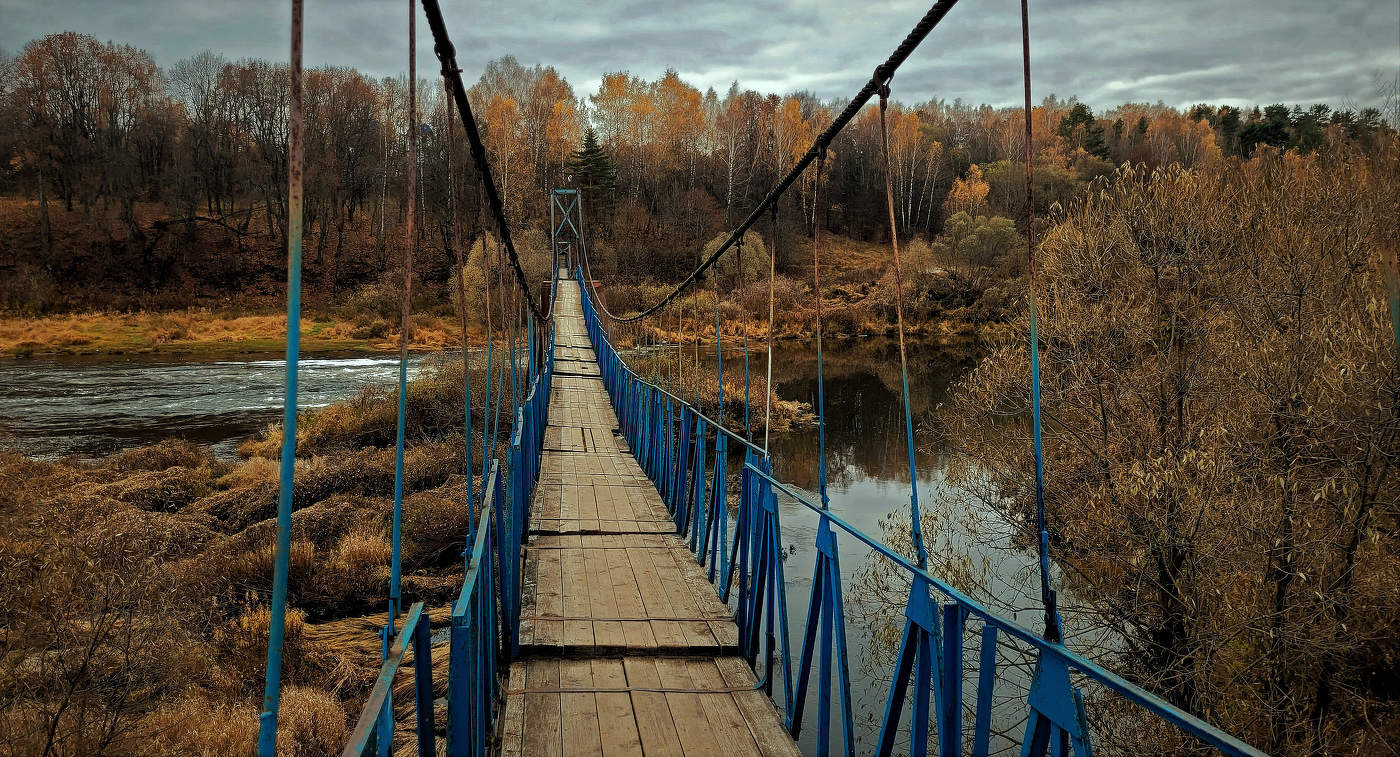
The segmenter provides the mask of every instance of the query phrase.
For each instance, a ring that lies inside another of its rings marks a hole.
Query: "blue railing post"
[[[415,702],[418,752],[419,757],[436,757],[434,721],[434,691],[432,679],[431,638],[429,617],[425,614],[421,618],[413,633],[415,690],[416,696]]]
[[[940,719],[940,757],[960,757],[962,750],[963,646],[963,609],[954,602],[943,606],[943,652],[941,660],[943,667],[941,678],[944,688],[940,700],[942,715]]]
[[[973,757],[988,757],[989,749],[993,696],[996,674],[997,644],[998,631],[995,625],[986,622],[983,627],[980,640],[979,661],[978,696],[974,719]]]
[[[728,532],[727,435],[717,432],[711,489],[708,540],[708,579],[711,583],[715,582],[717,574],[722,578],[728,575]]]
[[[260,715],[257,747],[260,757],[271,757],[275,755],[289,574],[296,441],[302,262],[303,144],[302,81],[303,0],[293,0],[291,9],[288,131],[287,328],[283,414],[283,437],[279,468],[279,485],[273,577],[263,708]]]
[[[386,695],[377,717],[373,740],[375,753],[380,757],[386,757],[391,753],[394,728],[392,698],[392,689]],[[391,626],[380,626],[379,632],[381,643],[381,660],[387,660],[390,652],[390,642]]]

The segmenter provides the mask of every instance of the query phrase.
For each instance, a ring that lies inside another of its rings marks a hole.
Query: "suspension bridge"
[[[754,439],[746,339],[744,428],[736,429],[632,369],[615,345],[619,332],[665,312],[763,217],[775,218],[778,199],[810,165],[821,172],[830,140],[875,97],[883,116],[893,73],[957,2],[937,1],[801,159],[716,251],[656,305],[625,316],[611,314],[592,281],[577,189],[551,193],[551,240],[558,253],[546,296],[537,297],[520,265],[438,2],[422,0],[446,87],[459,113],[503,253],[514,273],[512,304],[488,332],[484,429],[472,430],[473,396],[467,381],[464,430],[469,468],[478,436],[481,473],[462,504],[477,517],[463,538],[465,578],[445,629],[432,629],[422,602],[403,608],[399,589],[406,371],[400,370],[392,565],[381,668],[343,755],[389,755],[397,748],[452,755],[517,754],[798,754],[798,738],[806,732],[817,753],[990,754],[992,747],[994,693],[1008,676],[999,645],[1013,644],[1033,655],[1034,670],[1021,702],[1021,755],[1092,755],[1094,732],[1085,686],[1128,705],[1141,720],[1177,729],[1199,748],[1237,756],[1263,753],[1064,646],[1051,578],[1042,497],[1037,520],[1043,628],[1030,629],[993,611],[930,570],[921,527],[907,377],[898,237],[893,233],[913,554],[905,554],[830,512],[827,496],[818,238],[813,240],[817,367],[818,489],[809,493],[774,476],[767,438]],[[902,634],[873,742],[858,743],[839,554],[842,544],[870,550],[910,584]],[[297,329],[300,314],[301,0],[293,0],[290,128],[288,384],[267,683],[259,739],[260,755],[275,755],[295,456]],[[783,530],[781,501],[815,516],[815,559],[804,617],[789,618],[784,556],[794,537]],[[1038,495],[1042,484],[1034,301],[1029,339]],[[411,122],[408,219],[413,219],[414,126]],[[1030,129],[1029,44],[1024,34],[1027,125]],[[447,654],[447,681],[435,680],[433,659]],[[410,82],[417,6],[410,0]],[[723,407],[723,354],[717,344],[719,395]],[[886,193],[894,223],[886,144]],[[405,260],[405,292],[411,288],[411,260]],[[731,463],[740,485],[731,492]]]

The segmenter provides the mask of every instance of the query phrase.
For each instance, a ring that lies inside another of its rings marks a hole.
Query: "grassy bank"
[[[744,260],[742,272],[734,259],[722,258],[706,283],[677,298],[664,311],[647,319],[643,327],[619,327],[613,333],[619,346],[651,342],[713,342],[717,331],[725,341],[743,339],[767,341],[772,294],[772,335],[775,340],[811,338],[814,334],[818,310],[809,259],[792,261],[773,278],[771,293],[766,255],[752,255]],[[905,336],[926,341],[954,340],[996,335],[1021,297],[1026,281],[1017,273],[964,266],[924,240],[914,238],[902,250]],[[823,237],[821,318],[824,334],[831,336],[893,336],[898,332],[895,275],[889,245],[866,243],[839,237]],[[662,300],[675,285],[661,282],[605,283],[599,294],[612,314],[631,314]],[[761,241],[755,237],[745,245],[762,250]]]
[[[263,678],[274,548],[281,427],[275,424],[241,445],[241,462],[217,461],[208,448],[174,440],[93,460],[42,461],[0,452],[0,551],[0,736],[18,753],[171,755],[252,753]],[[292,523],[291,567],[279,754],[332,754],[340,750],[374,680],[389,572],[397,395],[391,390],[371,387],[349,401],[308,412],[299,421]],[[461,555],[469,522],[477,515],[468,508],[462,366],[455,362],[411,383],[407,394],[403,562],[404,601],[423,601],[439,627],[463,579]],[[399,677],[395,699],[401,748],[412,750],[411,678]],[[790,427],[811,415],[801,403],[777,401],[775,422]],[[485,427],[480,404],[488,377],[474,365],[471,375],[477,431]],[[445,649],[434,652],[436,696],[446,695]],[[480,471],[482,451],[477,443],[469,470]]]
[[[0,317],[0,357],[79,354],[135,354],[152,353],[212,355],[277,351],[285,349],[286,315],[274,313],[241,313],[194,309],[169,312],[93,313],[49,316],[36,318]],[[344,319],[329,315],[303,318],[301,329],[302,350],[310,352],[382,352],[398,350],[398,326],[380,318]],[[427,315],[414,316],[411,347],[416,350],[433,350],[460,345],[460,326],[444,318]]]
[[[0,506],[0,618],[0,733],[17,753],[177,755],[251,753],[263,673],[278,490],[275,427],[244,448],[251,457],[235,464],[216,460],[209,449],[176,440],[119,453],[98,461],[41,461],[0,453],[0,483],[10,495]],[[293,507],[290,600],[280,745],[288,754],[327,754],[339,750],[370,686],[380,655],[377,635],[387,586],[394,468],[393,392],[367,391],[351,402],[307,413],[302,420]],[[425,601],[439,621],[462,580],[461,554],[469,519],[462,435],[462,377],[460,362],[413,384],[409,396],[403,588],[407,601]],[[438,671],[439,695],[444,693],[445,669]],[[472,379],[479,392],[485,377],[479,372]]]

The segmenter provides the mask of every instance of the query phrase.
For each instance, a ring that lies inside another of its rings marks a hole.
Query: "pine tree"
[[[1094,117],[1089,108],[1081,103],[1077,103],[1058,125],[1057,133],[1076,146],[1083,147],[1087,153],[1106,159],[1110,156],[1105,137],[1105,129]]]
[[[617,174],[616,167],[601,146],[593,129],[589,127],[586,131],[580,147],[573,153],[567,165],[569,171],[573,174],[576,185],[601,198],[610,197],[616,188]]]

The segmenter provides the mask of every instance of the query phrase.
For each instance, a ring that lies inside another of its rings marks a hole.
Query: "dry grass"
[[[669,349],[632,357],[627,361],[633,370],[670,392],[693,402],[698,394],[701,411],[711,418],[718,417],[719,399],[717,389],[718,372],[714,366],[702,363],[697,372],[693,362],[693,352],[686,349],[678,371],[675,350]],[[765,394],[769,394],[773,432],[781,433],[815,423],[815,417],[809,403],[783,399],[774,392],[769,393],[768,386],[763,375],[754,372],[750,379],[750,420],[756,433],[763,431],[764,417],[763,411]],[[744,378],[741,370],[725,371],[723,417],[727,428],[742,429],[744,422]]]
[[[901,246],[906,334],[912,337],[943,336],[953,333],[972,333],[974,324],[993,323],[1006,319],[1025,283],[1012,279],[992,286],[950,273],[923,239],[913,239]],[[829,336],[893,335],[896,330],[895,281],[889,244],[872,244],[835,236],[822,236],[822,330]],[[663,313],[649,320],[641,333],[625,328],[615,330],[614,343],[621,348],[639,343],[713,341],[716,333],[716,298],[713,281],[676,299]],[[780,266],[772,285],[773,310],[772,337],[777,340],[810,338],[815,334],[816,306],[813,296],[810,239],[801,251],[793,251],[792,266]],[[733,269],[713,276],[722,291],[718,305],[719,331],[726,340],[746,334],[751,341],[768,339],[770,290],[766,260],[761,272],[736,279]],[[673,289],[671,284],[640,282],[605,286],[601,293],[610,311],[623,316],[659,301]]]
[[[187,696],[171,700],[156,712],[142,720],[140,730],[144,737],[135,747],[135,753],[143,756],[188,755],[192,757],[220,757],[252,754],[256,747],[259,708],[250,701],[228,702],[195,692]]]
[[[38,461],[0,452],[0,456],[0,605],[5,632],[0,638],[0,737],[27,753],[45,751],[26,734],[57,733],[57,754],[120,753],[164,755],[247,754],[254,737],[270,615],[266,601],[275,559],[279,432],[275,430],[246,448],[257,454],[238,464],[216,462],[207,448],[175,440],[124,452],[99,461]],[[372,682],[380,654],[377,635],[388,582],[394,462],[393,394],[372,393],[304,417],[294,490],[284,689],[279,747],[286,754],[325,754],[339,747]],[[461,554],[473,513],[465,505],[462,376],[459,362],[410,384],[404,511],[404,598],[429,602],[439,625],[462,580]],[[483,391],[484,371],[472,371],[474,388]],[[88,668],[78,665],[86,649],[96,650]]]
[[[139,353],[158,352],[216,354],[225,353],[275,351],[285,347],[286,316],[278,314],[229,314],[205,308],[176,311],[120,313],[83,313],[30,318],[0,317],[0,356],[22,356],[48,354]],[[301,341],[303,351],[389,351],[398,349],[397,325],[376,325],[374,321],[327,318],[302,318]],[[412,350],[434,350],[460,344],[460,329],[452,319],[422,314],[414,317]]]
[[[368,447],[386,447],[395,444],[398,394],[396,389],[369,387],[350,400],[303,414],[297,421],[297,456],[314,455]],[[406,435],[410,442],[458,433],[464,419],[464,396],[461,361],[444,363],[431,372],[409,383],[406,405]],[[281,423],[271,425],[260,435],[243,443],[238,450],[248,457],[280,458],[282,442]],[[475,429],[484,420],[482,399],[486,393],[486,374],[484,368],[473,365],[471,375]]]
[[[283,689],[278,723],[279,757],[314,757],[336,753],[343,748],[349,733],[348,714],[342,703],[325,691],[303,687],[291,686]]]
[[[0,672],[0,736],[21,753],[44,752],[43,734],[54,731],[56,754],[121,753],[164,755],[247,753],[255,734],[270,615],[265,601],[274,563],[278,462],[261,456],[239,464],[218,463],[207,449],[181,442],[165,442],[96,461],[38,461],[0,453],[0,576]],[[389,529],[394,475],[392,447],[354,446],[359,439],[392,440],[393,417],[376,411],[361,416],[328,414],[349,431],[317,437],[329,451],[296,461],[290,585],[279,747],[284,754],[327,754],[340,747],[378,667],[378,637],[390,561]],[[467,518],[460,419],[460,373],[455,382],[438,375],[411,387],[416,429],[406,452],[404,599],[445,606],[460,587]]]
[[[367,524],[362,524],[354,527],[342,536],[336,546],[334,560],[343,568],[350,571],[358,571],[383,566],[389,562],[392,552],[390,539],[383,531]]]

